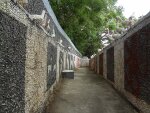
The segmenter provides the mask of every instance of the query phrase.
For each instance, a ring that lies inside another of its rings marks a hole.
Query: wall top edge
[[[82,55],[75,46],[68,36],[62,28],[59,23],[56,17],[50,4],[48,0],[42,0],[44,4],[46,9],[51,17],[56,26],[58,30],[64,37],[65,38],[66,38],[75,50],[82,56]]]

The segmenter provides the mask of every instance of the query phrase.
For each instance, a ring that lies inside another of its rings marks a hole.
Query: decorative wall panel
[[[41,15],[42,11],[46,8],[43,7],[45,7],[43,1],[41,0],[28,0],[28,3],[24,6],[27,11],[31,14],[36,14]]]
[[[47,56],[48,54],[47,58],[48,62],[47,60],[47,67],[48,65],[47,70],[47,88],[48,90],[55,81],[56,79],[56,65],[57,53],[57,49],[53,44],[49,43],[48,44],[48,52]]]
[[[26,45],[26,35],[27,27],[23,24],[19,22],[13,18],[6,14],[1,11],[0,12],[0,113],[24,113],[25,102],[24,98],[25,94],[24,89],[25,91],[25,63]]]
[[[148,25],[141,30],[136,33],[129,38],[125,40],[124,47],[124,58],[125,76],[125,89],[131,93],[135,96],[146,101],[146,102],[150,104],[150,83],[150,25]]]

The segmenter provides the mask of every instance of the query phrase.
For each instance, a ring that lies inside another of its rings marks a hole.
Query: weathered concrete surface
[[[117,93],[116,92],[112,87],[111,85],[106,82],[103,78],[95,74],[94,74],[86,68],[80,68],[75,74],[75,79],[73,80],[68,79],[64,81],[64,83],[60,91],[57,95],[54,102],[52,104],[49,109],[47,113],[137,113],[133,107]]]

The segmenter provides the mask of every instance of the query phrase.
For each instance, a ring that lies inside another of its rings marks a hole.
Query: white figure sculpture
[[[53,38],[55,37],[55,30],[53,25],[53,31],[51,35],[52,39]]]

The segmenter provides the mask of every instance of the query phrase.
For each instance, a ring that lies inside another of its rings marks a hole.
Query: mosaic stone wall
[[[11,17],[5,13],[4,14],[1,10],[0,13],[0,113],[24,113],[25,101],[24,102],[25,91],[24,93],[25,87],[25,63],[26,45],[26,35],[27,27],[21,23],[16,20],[15,18]]]
[[[150,12],[142,18],[123,35],[118,39],[114,41],[109,45],[102,50],[101,53],[103,53],[103,77],[110,82],[115,89],[117,90],[142,113],[150,113]],[[95,58],[95,57],[91,59],[90,60],[90,66],[88,67],[94,71],[93,67],[95,67],[96,63],[93,63]],[[101,63],[98,61],[99,62],[98,66],[100,67]]]
[[[81,57],[80,53],[77,51],[73,45],[66,37],[60,29],[56,24],[56,19],[52,18],[51,14],[46,11],[48,11],[46,7],[43,3],[44,0],[28,0],[28,4],[19,4],[14,2],[16,0],[0,0],[0,113],[41,113],[46,105],[47,105],[48,101],[52,100],[54,87],[57,86],[57,80],[56,82],[57,77],[65,67],[65,63],[64,55],[68,56],[69,52],[79,58]],[[45,25],[44,30],[41,27],[43,20],[31,20],[26,14],[27,12],[31,14],[40,15],[44,9],[46,12],[47,19],[50,19],[50,28]],[[53,28],[55,31],[55,37],[51,37],[48,33],[51,34],[53,33]],[[69,58],[67,62],[73,63],[72,58]],[[56,54],[59,53],[59,48],[61,48],[60,57]],[[57,43],[61,40],[63,40],[62,45]],[[22,5],[25,9],[24,11],[19,5]],[[71,64],[72,68],[74,68],[74,64]],[[71,47],[71,50],[68,50],[68,47]],[[80,60],[77,61],[80,63]]]
[[[108,49],[107,52],[107,79],[113,82],[114,82],[114,47],[112,47]]]
[[[54,23],[54,22],[50,15],[47,15],[48,19],[47,17],[47,22],[49,18],[50,20],[50,28],[52,28],[48,31],[51,35],[53,31],[53,29],[55,30],[55,34],[57,34],[53,40],[58,41],[61,39],[63,42],[61,43],[65,46],[64,50],[65,48],[67,51],[68,47],[72,47],[71,48],[70,52],[75,54],[81,56],[81,54],[75,50],[73,46],[70,44],[69,40],[60,33],[60,31]],[[24,8],[31,14],[36,14],[41,15],[41,14],[43,10],[47,10],[45,7],[43,1],[45,0],[28,0],[28,4],[24,5]],[[48,14],[48,10],[46,13]]]
[[[24,4],[24,7],[30,14],[39,14],[40,15],[44,9],[44,5],[42,0],[28,0],[28,2],[25,6]]]
[[[48,46],[47,51],[48,49],[47,58],[47,67],[48,65],[47,70],[48,73],[47,74],[47,88],[48,90],[55,81],[56,79],[56,65],[57,53],[57,49],[53,44],[49,43],[48,42]]]
[[[148,25],[138,32],[136,33],[126,40],[125,39],[124,48],[124,57],[125,61],[124,65],[125,71],[125,89],[131,93],[135,96],[141,99],[146,101],[149,105],[150,103],[150,82],[150,24]]]

